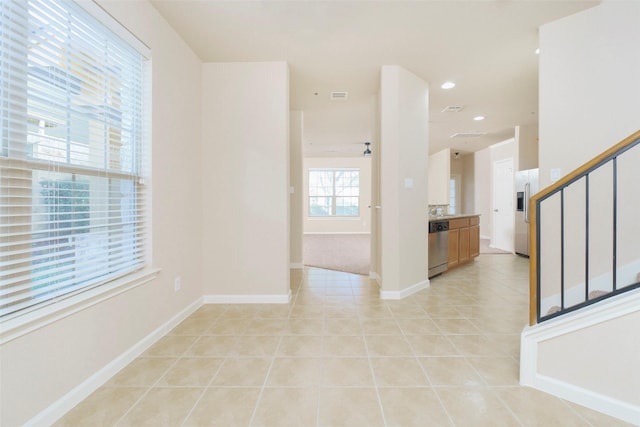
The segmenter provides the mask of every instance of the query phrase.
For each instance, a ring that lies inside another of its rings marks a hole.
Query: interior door
[[[513,204],[514,196],[514,185],[513,162],[513,158],[509,158],[493,162],[493,233],[491,245],[492,247],[511,252],[514,250],[514,208]]]

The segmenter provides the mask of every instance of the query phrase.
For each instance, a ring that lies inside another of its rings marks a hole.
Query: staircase
[[[530,325],[523,331],[521,351],[521,383],[592,408],[640,426],[640,305],[640,130],[531,198],[530,235]]]

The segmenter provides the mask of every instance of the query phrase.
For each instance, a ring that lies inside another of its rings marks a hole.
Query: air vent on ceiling
[[[447,106],[441,111],[444,112],[452,112],[456,113],[461,111],[462,109],[463,111],[464,106]]]
[[[348,92],[344,91],[335,91],[330,93],[330,99],[333,100],[346,100],[348,95]]]
[[[486,132],[475,132],[471,131],[473,132],[463,132],[455,133],[450,136],[450,138],[467,138],[480,137],[486,135]]]

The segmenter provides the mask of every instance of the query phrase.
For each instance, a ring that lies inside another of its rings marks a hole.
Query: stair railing
[[[533,325],[579,309],[627,291],[640,287],[640,227],[633,224],[628,217],[640,224],[640,131],[638,131],[530,198],[530,324]],[[600,222],[610,228],[607,232],[599,228]],[[630,215],[628,206],[635,203],[636,208]],[[605,243],[594,247],[596,240]],[[590,249],[598,254],[590,254]],[[624,209],[624,218],[620,220]]]

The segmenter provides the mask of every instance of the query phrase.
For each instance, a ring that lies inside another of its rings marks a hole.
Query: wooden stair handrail
[[[530,258],[530,313],[529,322],[531,326],[537,324],[537,266],[539,261],[537,258],[537,208],[537,200],[544,198],[564,187],[587,173],[587,172],[614,157],[640,138],[640,129],[634,133],[560,179],[537,193],[531,197],[529,202],[530,234],[530,246],[529,250]]]

